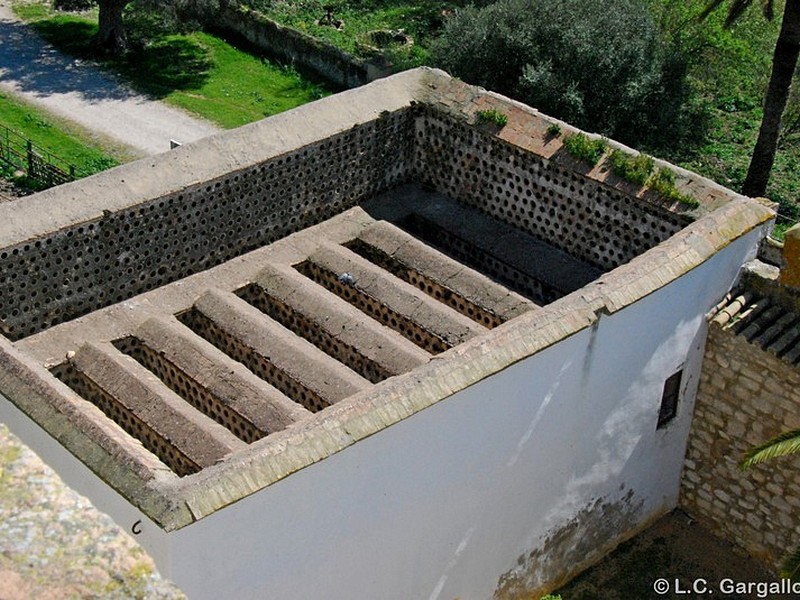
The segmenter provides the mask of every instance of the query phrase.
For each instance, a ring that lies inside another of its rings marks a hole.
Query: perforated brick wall
[[[429,296],[445,304],[474,321],[490,329],[500,325],[504,322],[502,318],[469,300],[453,290],[444,286],[415,269],[404,264],[381,250],[370,245],[359,239],[355,239],[346,245],[352,251],[403,280],[418,288]]]
[[[586,262],[605,270],[611,270],[668,238],[687,224],[686,218],[631,198],[620,192],[533,154],[522,150],[453,118],[431,109],[423,109],[415,121],[414,168],[421,181],[456,199],[481,209],[492,216],[524,230]]]
[[[638,200],[506,142],[428,106],[419,104],[393,112],[340,134],[245,169],[131,207],[0,251],[0,327],[5,336],[15,340],[211,267],[328,218],[384,190],[415,179],[525,231],[603,270],[610,270],[671,236],[688,222],[686,218]]]
[[[17,339],[203,270],[326,219],[355,205],[358,201],[409,179],[410,129],[407,111],[400,111],[250,168],[107,215],[96,222],[88,222],[0,251],[0,325],[5,336]]]

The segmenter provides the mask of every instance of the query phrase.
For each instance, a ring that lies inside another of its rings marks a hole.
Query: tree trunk
[[[127,40],[122,16],[123,10],[130,0],[99,0],[99,18],[98,20],[99,28],[94,40],[95,45],[102,49],[114,52],[121,52],[125,50],[127,46]]]
[[[780,130],[781,119],[787,102],[800,51],[800,0],[786,0],[782,24],[773,59],[771,76],[764,104],[764,113],[758,136],[742,191],[746,196],[755,197],[764,195],[774,161]]]

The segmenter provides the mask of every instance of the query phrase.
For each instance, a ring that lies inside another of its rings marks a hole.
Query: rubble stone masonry
[[[797,368],[738,335],[711,322],[690,438],[682,478],[680,505],[704,525],[725,538],[734,540],[751,553],[777,569],[785,553],[800,542],[800,467],[796,457],[783,457],[744,471],[737,466],[746,450],[786,430],[800,427],[800,373]]]

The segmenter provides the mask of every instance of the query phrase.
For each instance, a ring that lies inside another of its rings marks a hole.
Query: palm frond
[[[732,0],[726,20],[724,24],[726,28],[730,27],[740,18],[753,2],[753,0]]]
[[[800,572],[800,546],[796,546],[784,559],[780,572],[780,577],[795,580]]]
[[[762,12],[765,18],[770,21],[774,18],[774,4],[775,4],[773,0],[762,0]]]
[[[719,8],[726,0],[711,0],[706,7],[700,14],[698,17],[701,21],[707,18],[711,14]]]
[[[745,12],[753,3],[753,0],[731,0],[726,19],[724,23],[725,28],[731,27]],[[727,0],[711,0],[700,14],[698,18],[702,21],[719,8]],[[774,16],[774,0],[761,0],[762,13],[767,20],[772,20]]]
[[[740,464],[741,469],[745,469],[773,458],[791,454],[800,453],[800,429],[796,429],[784,432],[761,445],[755,447],[746,452],[744,457]]]

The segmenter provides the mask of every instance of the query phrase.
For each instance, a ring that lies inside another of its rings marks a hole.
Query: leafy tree
[[[123,20],[123,11],[131,0],[99,0],[98,3],[99,10],[98,23],[99,28],[94,41],[95,45],[100,48],[116,52],[123,51],[127,48],[127,36]]]
[[[781,28],[773,56],[772,71],[764,103],[764,113],[757,140],[742,190],[746,196],[764,196],[774,161],[781,130],[781,121],[790,93],[792,82],[800,54],[800,0],[785,0]],[[729,26],[736,22],[753,3],[753,0],[731,0],[726,23]],[[770,20],[774,17],[775,4],[774,0],[761,0],[764,17]],[[712,0],[705,10],[702,16],[706,16],[724,4],[726,0]]]
[[[681,120],[681,110],[688,95],[685,79],[687,64],[679,47],[667,41],[641,0],[501,0],[482,8],[468,7],[461,10],[447,23],[441,37],[432,45],[432,56],[435,64],[468,81],[507,94],[583,128],[599,132],[632,144],[661,145],[676,141],[676,130]]]
[[[762,444],[749,450],[739,465],[745,469],[774,458],[800,453],[800,429],[796,429],[785,432]],[[799,545],[784,558],[780,576],[795,579],[800,571],[800,547]]]
[[[218,0],[97,0],[99,10],[98,21],[98,30],[93,42],[98,49],[115,53],[125,52],[129,45],[127,21],[134,19],[141,29],[157,30],[161,32],[190,28],[196,26],[198,21],[206,20],[219,8]]]

